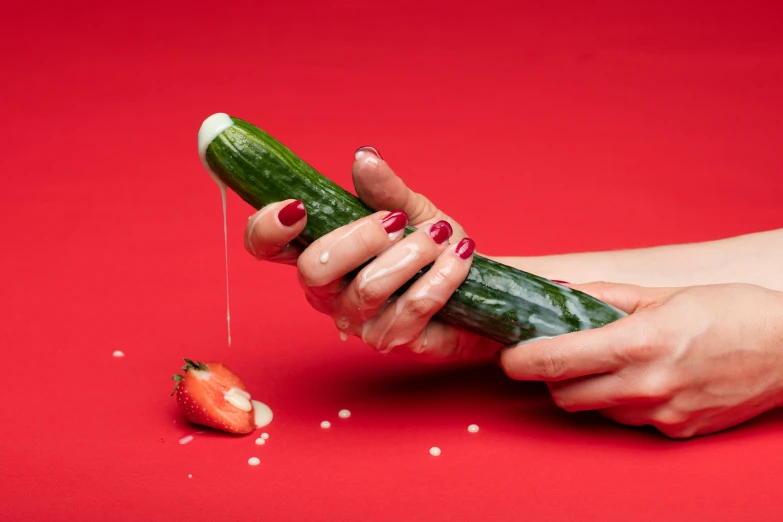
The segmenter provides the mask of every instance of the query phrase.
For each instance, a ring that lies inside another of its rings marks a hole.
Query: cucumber
[[[325,177],[270,135],[246,121],[220,113],[206,119],[199,133],[200,150],[204,166],[216,177],[257,210],[268,204],[288,199],[302,200],[307,210],[307,226],[297,239],[304,246],[336,229],[374,212],[360,200]],[[571,332],[600,327],[627,315],[621,311],[584,293],[564,287],[549,280],[505,265],[475,254],[468,276],[435,317],[441,320],[508,346],[539,337],[552,337]],[[430,267],[425,267],[398,291],[398,296]],[[406,235],[416,230],[409,226],[405,230]]]

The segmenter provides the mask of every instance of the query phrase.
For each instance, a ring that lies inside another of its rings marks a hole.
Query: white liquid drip
[[[223,218],[224,240],[225,267],[226,287],[226,305],[227,309],[226,313],[227,327],[227,338],[228,346],[231,346],[230,312],[229,284],[228,263],[228,252],[227,229],[227,202],[226,185],[222,184],[220,187],[222,202]]]
[[[182,445],[186,444],[190,442],[194,439],[194,436],[192,435],[188,435],[179,439],[179,444]]]
[[[248,464],[252,466],[256,466],[260,464],[260,459],[256,457],[250,457],[252,458],[248,459]]]
[[[320,255],[319,260],[322,264],[326,264],[330,257],[329,251],[337,244],[348,237],[352,234],[357,230],[369,222],[365,220],[354,226],[341,236],[333,243]]]
[[[363,274],[362,279],[359,283],[358,288],[361,289],[365,288],[368,283],[385,276],[399,271],[410,265],[415,260],[419,257],[420,246],[415,243],[410,243],[403,246],[408,252],[402,259],[392,266],[378,269],[374,272],[370,271]]]
[[[384,347],[383,342],[385,338],[398,319],[404,309],[405,302],[403,299],[399,299],[396,303],[395,308],[395,312],[392,318],[380,335],[377,344],[378,351],[383,354],[388,354],[396,346],[403,343],[397,342],[396,344],[392,343]]]
[[[210,143],[219,135],[234,124],[230,117],[224,113],[216,113],[209,117],[203,122],[198,134],[198,146],[201,163],[219,187],[221,193],[223,216],[224,240],[226,283],[226,304],[227,310],[226,314],[228,338],[228,345],[231,346],[230,319],[228,260],[227,231],[227,192],[225,183],[220,179],[210,166],[206,158],[206,151]]]
[[[273,412],[269,406],[256,400],[251,400],[254,412],[254,421],[257,428],[261,428],[266,426],[272,422],[273,418]],[[264,439],[268,438],[268,434],[264,433],[260,436]]]
[[[266,206],[261,211],[256,213],[255,216],[250,216],[249,220],[252,219],[252,220],[248,228],[251,231],[255,226],[268,212],[275,207]],[[251,251],[255,256],[257,253],[252,243],[253,242],[248,242]]]
[[[341,331],[339,331],[339,336],[341,341],[345,342],[348,340],[349,336],[345,332]]]

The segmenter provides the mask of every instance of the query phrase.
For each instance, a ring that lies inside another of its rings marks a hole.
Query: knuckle
[[[627,362],[644,361],[648,361],[654,359],[657,351],[651,343],[645,342],[641,342],[628,345],[623,347],[624,358]]]
[[[361,252],[368,254],[377,254],[378,247],[384,243],[382,241],[388,237],[380,222],[376,218],[373,226],[362,226],[357,229],[355,236],[356,246],[359,250]]]
[[[569,412],[574,412],[577,410],[575,402],[570,394],[562,391],[552,391],[551,394],[554,401],[557,407]]]
[[[662,409],[654,414],[652,419],[656,427],[679,428],[685,426],[689,419],[688,415],[684,412],[673,408],[668,407]]]
[[[405,306],[407,314],[413,318],[428,317],[434,312],[436,305],[434,300],[427,298],[417,298],[408,300]]]
[[[693,437],[696,432],[695,426],[691,426],[686,424],[674,425],[660,424],[655,422],[653,426],[666,436],[673,439],[685,439]]]
[[[438,214],[438,209],[430,200],[421,194],[412,192],[411,197],[415,199],[413,210],[410,217],[411,220],[416,222],[425,221],[432,219]]]
[[[562,350],[555,348],[550,348],[542,351],[536,361],[535,372],[543,378],[551,380],[562,378],[566,373],[568,369],[565,355]]]
[[[639,398],[653,400],[669,400],[673,398],[679,388],[675,376],[669,374],[661,375],[660,374],[642,380],[635,395]]]
[[[308,249],[300,255],[297,261],[297,269],[301,280],[306,287],[314,287],[321,286],[327,282],[322,280],[319,276],[318,266],[316,265],[317,259],[313,252]]]
[[[321,313],[328,314],[330,310],[329,304],[323,300],[312,294],[308,292],[305,292],[305,297],[308,303],[317,311]]]
[[[359,305],[366,305],[370,307],[375,307],[383,303],[387,297],[386,292],[384,292],[382,283],[377,280],[372,280],[362,284],[355,284],[355,291]]]

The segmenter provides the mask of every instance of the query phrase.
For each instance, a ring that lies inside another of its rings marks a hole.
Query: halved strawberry
[[[240,378],[222,364],[195,362],[189,359],[184,359],[187,363],[182,369],[185,375],[177,374],[173,376],[173,380],[177,381],[172,395],[177,394],[177,404],[188,420],[194,423],[237,434],[246,434],[255,430],[253,405],[250,401],[250,396]]]

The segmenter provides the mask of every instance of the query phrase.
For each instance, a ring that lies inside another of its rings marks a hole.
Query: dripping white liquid
[[[223,218],[224,240],[225,269],[226,285],[226,311],[228,346],[231,347],[231,327],[229,287],[228,260],[227,222],[227,192],[225,184],[221,184],[220,188],[222,201]]]
[[[217,136],[233,125],[231,118],[226,113],[216,113],[209,117],[203,122],[198,135],[198,145],[200,158],[204,167],[219,187],[221,194],[223,217],[224,241],[225,266],[226,282],[226,312],[227,328],[228,346],[231,345],[230,312],[228,263],[227,222],[227,189],[226,185],[211,168],[206,158],[206,152],[208,147]]]

